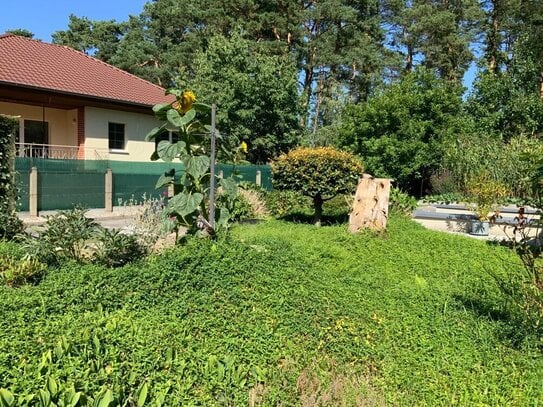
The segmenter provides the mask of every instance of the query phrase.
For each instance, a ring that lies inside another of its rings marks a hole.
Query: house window
[[[125,146],[125,124],[117,123],[111,123],[111,121],[108,125],[108,132],[109,148],[117,150],[124,150]]]
[[[45,145],[49,143],[49,123],[45,121],[24,120],[22,125],[16,135],[16,141],[20,143],[33,144],[40,144]]]

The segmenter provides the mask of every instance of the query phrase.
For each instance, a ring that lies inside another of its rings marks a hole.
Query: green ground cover
[[[519,406],[543,404],[543,361],[533,339],[523,339],[491,273],[502,275],[521,266],[508,249],[463,237],[429,231],[406,219],[394,217],[385,236],[369,234],[349,235],[344,225],[321,227],[277,221],[235,227],[227,242],[192,241],[185,246],[119,269],[70,265],[48,272],[40,285],[17,288],[0,287],[0,386],[19,397],[34,395],[35,402],[44,388],[63,394],[72,386],[90,398],[116,398],[112,405],[149,405],[224,405],[421,405],[498,405]],[[0,244],[0,253],[10,251],[8,244]]]

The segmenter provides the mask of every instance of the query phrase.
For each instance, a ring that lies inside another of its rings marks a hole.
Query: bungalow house
[[[10,34],[0,35],[0,113],[20,117],[20,123],[17,139],[18,155],[51,158],[105,159],[120,161],[148,161],[155,147],[154,143],[145,141],[145,136],[157,123],[151,109],[154,104],[172,101],[172,97],[165,96],[164,89],[160,87],[73,49]]]

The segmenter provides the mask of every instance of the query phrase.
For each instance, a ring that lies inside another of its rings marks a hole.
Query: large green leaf
[[[166,162],[170,162],[174,159],[178,157],[185,152],[186,143],[182,141],[179,141],[174,143],[170,143],[169,141],[164,140],[158,143],[157,149],[157,153],[160,158]]]
[[[58,391],[58,386],[54,378],[52,377],[48,377],[46,386],[48,391],[53,397],[56,396],[56,395]]]
[[[238,184],[234,178],[230,177],[228,178],[224,178],[220,180],[219,184],[222,188],[224,192],[224,194],[232,198],[236,197],[238,193]]]
[[[167,111],[167,120],[173,125],[179,128],[180,127],[184,125],[184,124],[180,115],[178,111],[172,108]]]
[[[227,227],[230,220],[230,213],[228,209],[224,207],[221,207],[219,211],[219,215],[218,219],[216,223],[216,228],[223,228]]]
[[[145,139],[145,141],[152,141],[158,135],[163,132],[167,125],[167,123],[165,123],[161,125],[161,126],[153,128],[146,136]]]
[[[15,399],[12,393],[5,389],[0,389],[0,406],[3,407],[10,407],[14,405],[15,401]]]
[[[196,115],[196,111],[193,109],[191,109],[187,111],[181,118],[182,125],[185,126],[189,124],[195,117]]]
[[[106,388],[104,388],[98,397],[94,400],[93,407],[108,407],[113,404],[114,400],[113,394],[111,390]]]
[[[183,93],[183,91],[179,89],[172,88],[165,91],[167,95],[170,94],[174,95],[178,97],[181,97]]]
[[[174,181],[174,175],[173,175],[169,173],[164,173],[166,174],[162,174],[157,181],[155,187],[155,189],[159,189],[164,187],[170,184]]]
[[[191,156],[185,157],[184,162],[186,172],[191,175],[195,179],[199,179],[208,172],[210,165],[210,157],[203,155],[199,156]]]
[[[203,194],[199,193],[190,194],[188,193],[179,193],[172,198],[169,202],[169,209],[173,212],[177,212],[180,216],[184,217],[196,211],[198,208],[204,197]]]
[[[137,398],[137,406],[140,407],[144,407],[148,394],[148,382],[145,382],[140,388],[138,391]]]
[[[162,104],[158,104],[154,105],[152,109],[154,113],[164,110],[170,106],[170,104],[168,103],[160,103]]]
[[[158,104],[152,107],[155,114],[155,117],[160,120],[166,120],[167,118],[167,111],[171,108],[171,104],[164,103],[162,104]]]

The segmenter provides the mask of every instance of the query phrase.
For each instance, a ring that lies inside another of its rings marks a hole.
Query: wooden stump
[[[364,174],[357,187],[352,211],[349,217],[349,231],[353,233],[365,228],[369,228],[377,231],[385,229],[388,217],[389,196],[391,184],[391,179],[375,178],[368,174]]]

